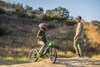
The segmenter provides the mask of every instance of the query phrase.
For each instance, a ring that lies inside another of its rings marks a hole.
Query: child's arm
[[[41,31],[39,30],[37,34],[37,38],[42,39],[42,36],[40,34]]]
[[[37,39],[39,37],[40,29],[37,34]]]

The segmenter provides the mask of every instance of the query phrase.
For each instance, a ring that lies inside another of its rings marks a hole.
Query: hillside
[[[3,14],[5,15],[0,15],[0,28],[4,30],[5,32],[6,33],[2,34],[0,38],[1,38],[1,40],[0,40],[3,46],[4,45],[9,45],[9,47],[12,46],[10,47],[15,47],[14,45],[16,45],[16,47],[20,47],[21,47],[22,43],[23,44],[27,46],[29,46],[29,44],[32,45],[32,41],[36,40],[35,39],[35,37],[37,29],[36,24],[35,23],[37,22],[33,22],[31,19],[18,17],[17,15],[11,15],[13,16],[8,15],[10,16]],[[2,39],[3,37],[5,39]],[[26,42],[29,41],[31,42]]]
[[[0,46],[1,44],[0,49],[1,50],[0,53],[1,55],[8,56],[13,54],[11,53],[16,53],[16,50],[14,49],[20,48],[24,48],[22,47],[27,48],[33,48],[37,46],[36,43],[36,36],[38,28],[38,24],[40,23],[39,21],[35,21],[32,19],[25,18],[19,17],[16,15],[11,15],[1,14],[0,17],[0,27],[1,31],[0,40]],[[53,30],[53,28],[49,29],[47,33],[47,37],[53,36],[57,35],[56,36],[61,38],[65,37],[66,38],[70,29],[73,29],[73,26],[66,27],[68,26],[64,25],[63,25],[59,23],[59,24],[54,25],[56,24],[53,25],[56,26]],[[3,50],[5,53],[2,53]],[[7,53],[8,50],[10,53]],[[67,29],[69,30],[66,30]],[[56,32],[53,32],[54,31]]]

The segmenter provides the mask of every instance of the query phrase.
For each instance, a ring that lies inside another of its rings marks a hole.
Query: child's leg
[[[46,44],[42,41],[40,41],[39,44],[42,45],[42,46],[39,51],[40,56],[44,51],[46,46]]]

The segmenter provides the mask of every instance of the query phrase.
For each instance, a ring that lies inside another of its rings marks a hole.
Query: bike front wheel
[[[32,62],[36,62],[38,59],[37,55],[38,57],[38,50],[37,49],[33,49],[29,54],[29,60]]]
[[[49,48],[49,57],[52,63],[55,63],[57,56],[57,52],[55,48]]]

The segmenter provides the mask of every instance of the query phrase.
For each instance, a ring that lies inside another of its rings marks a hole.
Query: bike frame
[[[57,53],[55,47],[55,42],[53,40],[57,38],[53,38],[48,40],[51,40],[49,41],[48,42],[43,52],[39,57],[38,54],[38,50],[37,49],[33,49],[30,53],[29,56],[30,60],[36,62],[40,56],[41,57],[43,58],[45,54],[47,54],[52,62],[53,64],[55,62],[57,57]],[[53,60],[52,57],[54,55],[54,56]],[[34,52],[35,52],[35,53],[34,54]],[[52,53],[53,52],[55,53]],[[32,55],[33,55],[33,56],[32,57]],[[53,55],[52,55],[52,54],[53,54]]]
[[[50,41],[47,45],[45,51],[43,53],[43,57],[45,55],[50,47],[53,48],[55,47],[55,42],[54,41]]]

